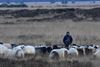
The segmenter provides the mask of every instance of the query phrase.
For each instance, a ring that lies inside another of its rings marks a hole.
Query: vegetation
[[[10,4],[1,4],[0,7],[29,7],[25,4],[17,4],[19,5],[15,4],[8,5]]]
[[[74,39],[74,43],[81,45],[82,44],[100,44],[100,22],[96,23],[96,21],[99,21],[100,15],[99,16],[100,8],[95,8],[93,9],[44,9],[26,10],[0,10],[0,41],[3,42],[13,43],[20,44],[27,44],[38,45],[42,44],[51,45],[55,44],[59,45],[63,45],[62,40],[63,36],[65,35],[66,31],[70,31]],[[96,59],[91,58],[91,56],[87,57],[79,57],[74,59],[70,58],[64,59],[66,60],[52,61],[47,58],[47,57],[41,56],[43,57],[38,57],[27,60],[13,60],[0,58],[0,67],[99,67],[100,61],[100,59],[94,60]],[[89,18],[92,18],[90,21]],[[77,21],[80,21],[78,24]]]
[[[44,67],[93,67],[93,63],[90,61],[84,61],[86,60],[82,61],[77,60],[79,59],[75,60],[71,60],[73,61],[69,60],[55,61],[53,61],[47,60],[47,57],[45,61],[44,57],[43,57],[39,59],[34,58],[27,60],[16,60],[4,59],[0,58],[0,67],[9,67],[7,66],[12,67],[41,67],[39,66]]]
[[[68,9],[42,9],[28,10],[26,9],[13,11],[9,10],[0,10],[0,15],[2,16],[3,14],[3,16],[7,14],[8,15],[12,16],[13,17],[18,17],[16,18],[21,17],[33,17],[33,19],[29,21],[37,21],[35,20],[40,21],[46,20],[57,19],[63,19],[61,20],[66,19],[70,19],[74,21],[84,21],[82,20],[89,21],[99,21],[100,19],[99,20],[100,16],[98,13],[100,12],[100,8],[86,9],[78,9],[70,8]],[[7,7],[18,7],[16,6],[21,7],[25,7],[27,6],[23,4],[21,5],[10,5]],[[4,4],[1,6],[5,6],[4,7],[8,5]],[[39,17],[42,16],[42,18],[36,18],[34,17]]]

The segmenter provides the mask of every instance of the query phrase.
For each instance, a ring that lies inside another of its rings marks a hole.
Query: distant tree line
[[[50,0],[51,3],[60,2],[63,4],[68,4],[66,3],[70,2],[74,4],[74,3],[79,1],[81,0],[62,0],[58,1],[60,0]],[[93,3],[97,2],[94,0],[82,0],[81,1],[82,2],[87,1],[91,1]]]
[[[29,7],[25,4],[1,4],[0,7]]]

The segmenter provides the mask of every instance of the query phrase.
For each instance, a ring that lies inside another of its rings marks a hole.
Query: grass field
[[[99,14],[98,14],[100,9],[81,10],[69,9],[57,9],[59,10],[53,9],[46,9],[40,10],[42,9],[30,10],[25,10],[21,9],[23,10],[0,10],[0,41],[3,42],[15,43],[19,44],[23,43],[32,44],[42,44],[46,43],[51,45],[52,44],[63,44],[62,41],[63,37],[67,31],[71,32],[72,37],[73,35],[74,41],[73,43],[80,44],[86,44],[90,43],[99,44],[100,36],[99,37],[100,31]],[[84,18],[85,15],[87,17],[81,21],[73,21],[77,16],[75,13],[73,12],[75,12],[80,15],[78,15],[79,17],[81,14]],[[98,17],[98,21],[93,20],[94,18],[97,19]],[[77,13],[78,12],[80,13]]]
[[[13,43],[20,44],[26,44],[39,45],[41,44],[52,45],[54,44],[63,45],[62,39],[68,30],[71,34],[74,40],[73,44],[74,43],[81,45],[79,44],[91,44],[91,43],[100,45],[100,21],[93,21],[95,20],[89,21],[85,20],[85,19],[81,21],[72,21],[73,17],[70,15],[67,16],[67,20],[65,17],[64,19],[66,13],[60,12],[60,14],[55,12],[56,13],[52,12],[52,11],[46,14],[45,13],[40,11],[40,14],[36,14],[36,16],[34,17],[35,13],[33,16],[29,11],[29,14],[24,12],[26,16],[27,15],[32,15],[31,17],[26,17],[28,16],[22,17],[25,15],[21,13],[21,17],[20,14],[16,17],[11,17],[16,15],[14,14],[9,14],[10,11],[3,13],[3,11],[0,11],[0,41],[3,42]],[[68,59],[64,61],[52,62],[48,60],[48,58],[47,57],[44,61],[45,57],[43,57],[38,59],[35,58],[35,59],[19,61],[15,61],[6,59],[0,59],[0,67],[41,67],[39,66],[44,67],[99,67],[100,63],[100,60],[94,60],[90,58],[92,57],[80,57],[74,60],[72,59]],[[56,16],[59,18],[54,18]],[[69,17],[72,19],[68,19],[68,17]],[[11,13],[13,13],[12,11]],[[62,15],[63,13],[63,17]],[[18,16],[20,16],[19,18]],[[16,13],[17,15],[17,12]],[[41,14],[42,13],[44,14]]]
[[[74,22],[70,20],[54,20],[56,21],[45,22],[47,21],[41,22],[34,22],[28,23],[27,21],[23,21],[27,23],[26,24],[22,23],[23,24],[0,24],[0,41],[2,42],[17,43],[27,43],[31,44],[33,43],[38,44],[42,43],[42,44],[46,42],[51,42],[53,45],[54,43],[61,44],[62,42],[63,36],[65,35],[66,31],[70,31],[72,36],[73,36],[74,40],[73,44],[74,43],[80,44],[89,43],[94,43],[99,44],[100,36],[99,37],[100,31],[100,23],[98,22],[85,22],[87,21],[83,22],[85,21],[79,22]],[[5,20],[3,21],[7,21],[9,20]]]

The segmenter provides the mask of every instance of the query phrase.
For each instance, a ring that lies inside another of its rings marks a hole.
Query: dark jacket
[[[63,39],[63,43],[67,46],[69,46],[73,41],[73,39],[71,35],[65,35]]]

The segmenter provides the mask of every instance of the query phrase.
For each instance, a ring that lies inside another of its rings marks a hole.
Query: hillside
[[[29,21],[49,21],[58,19],[63,20],[69,19],[75,21],[84,21],[82,20],[89,21],[99,21],[100,19],[100,14],[99,16],[100,8],[88,9],[80,9],[76,8],[78,9],[70,8],[66,8],[64,9],[40,9],[30,10],[26,9],[18,10],[0,10],[0,16],[2,17],[3,16],[7,18],[18,18],[22,17],[25,18],[30,17],[31,18],[32,16],[32,19],[27,20]]]

